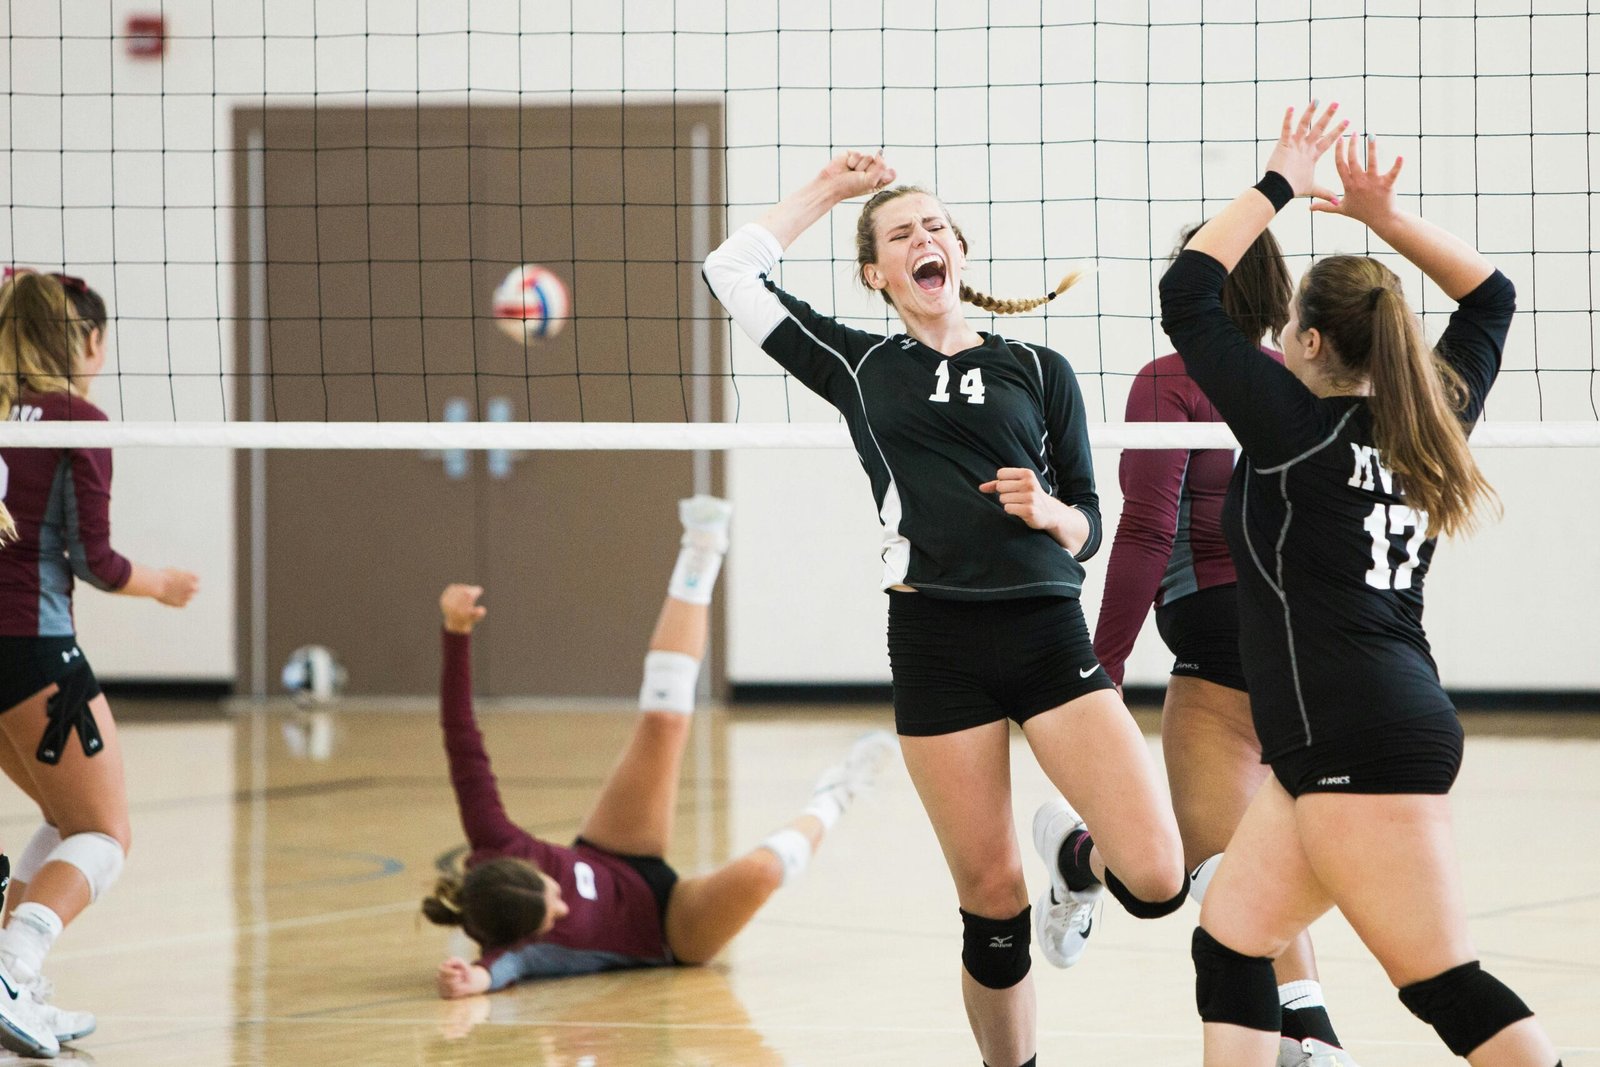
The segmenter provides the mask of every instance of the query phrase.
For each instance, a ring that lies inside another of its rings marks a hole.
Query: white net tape
[[[34,423],[0,423],[0,447],[144,447],[273,449],[416,450],[471,449],[522,451],[547,450],[628,450],[715,451],[735,449],[851,448],[846,426],[838,423],[759,424],[698,423],[316,423],[312,422],[120,423]],[[1091,446],[1098,448],[1235,448],[1237,442],[1223,424],[1124,423],[1090,425]],[[1600,448],[1600,423],[1505,422],[1481,425],[1473,432],[1472,443],[1477,448]]]

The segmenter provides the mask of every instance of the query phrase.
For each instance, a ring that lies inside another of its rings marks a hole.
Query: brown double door
[[[472,108],[385,109],[273,108],[236,113],[239,383],[234,417],[287,421],[689,421],[699,251],[720,241],[720,212],[692,207],[693,189],[720,203],[720,114],[712,107]],[[289,651],[302,644],[326,644],[348,668],[351,694],[426,694],[437,689],[437,595],[448,580],[482,583],[490,616],[474,646],[479,693],[618,696],[629,694],[677,547],[676,500],[694,491],[693,454],[634,452],[440,453],[265,450],[259,463],[242,454],[239,465],[241,690],[250,691],[261,661],[270,694]],[[489,316],[491,294],[508,271],[531,261],[560,274],[572,294],[574,318],[557,338],[524,347],[506,337]],[[721,331],[712,331],[709,363],[722,368]],[[711,490],[720,488],[720,466],[711,464]],[[253,536],[252,516],[264,514],[261,536]]]

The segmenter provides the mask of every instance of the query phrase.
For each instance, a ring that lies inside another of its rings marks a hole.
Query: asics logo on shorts
[[[75,646],[69,651],[62,651],[61,655],[64,663],[70,663],[73,658],[80,658],[82,655],[81,651]]]
[[[1013,947],[1013,941],[1014,935],[1005,935],[1001,936],[991,936],[989,944],[989,948],[1001,949]]]
[[[1349,775],[1323,777],[1317,781],[1317,785],[1322,786],[1331,786],[1348,785],[1352,782]]]

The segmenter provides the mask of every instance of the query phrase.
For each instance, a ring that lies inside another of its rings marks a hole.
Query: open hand
[[[833,158],[819,174],[819,178],[830,183],[840,200],[871,194],[894,181],[897,174],[880,155],[866,153],[851,149]]]
[[[453,999],[487,992],[490,982],[489,972],[482,967],[452,956],[439,965],[436,977],[439,994],[443,999]]]
[[[1396,207],[1394,188],[1403,165],[1403,157],[1397,157],[1387,172],[1380,172],[1376,138],[1369,135],[1365,140],[1365,164],[1357,157],[1356,136],[1343,137],[1332,153],[1343,188],[1343,196],[1330,202],[1313,203],[1312,210],[1344,215],[1370,226],[1395,213]]]
[[[440,606],[444,621],[444,628],[449,632],[467,634],[471,633],[475,625],[487,615],[487,608],[476,603],[484,591],[482,587],[456,583],[447,586],[440,598]]]
[[[1347,119],[1331,125],[1339,106],[1337,102],[1331,104],[1318,115],[1314,100],[1296,124],[1294,107],[1286,109],[1280,137],[1267,161],[1265,169],[1278,172],[1288,181],[1296,196],[1309,196],[1319,200],[1337,202],[1335,194],[1315,183],[1315,170],[1317,162],[1340,137],[1349,124]]]

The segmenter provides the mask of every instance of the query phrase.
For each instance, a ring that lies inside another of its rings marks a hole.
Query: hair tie
[[[1387,291],[1385,287],[1379,286],[1369,290],[1368,298],[1369,310],[1376,310],[1379,302],[1383,294]]]

